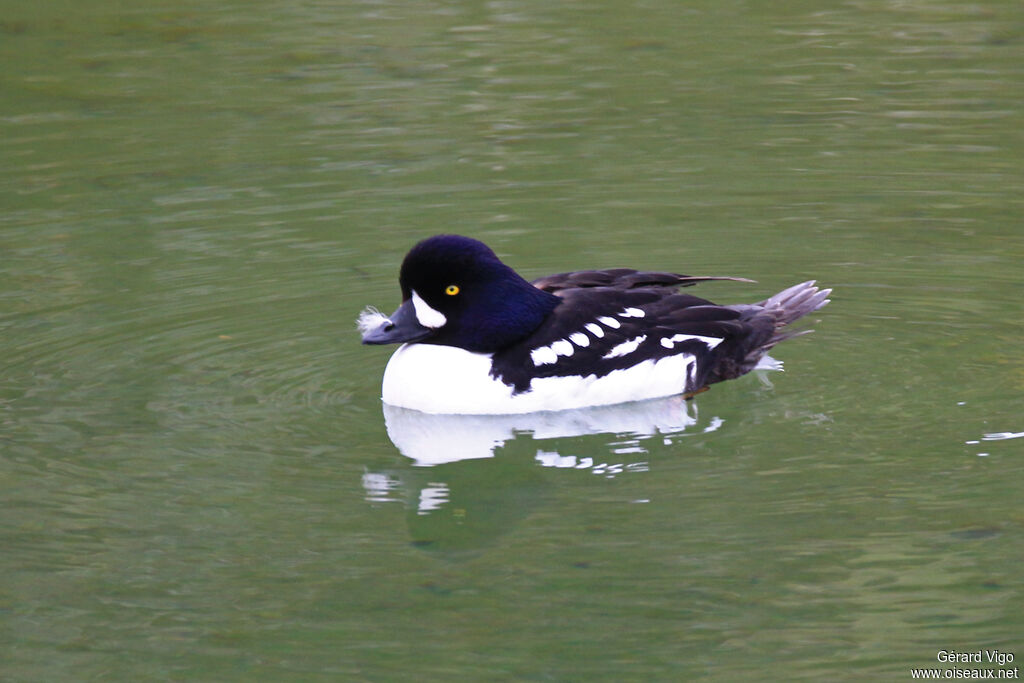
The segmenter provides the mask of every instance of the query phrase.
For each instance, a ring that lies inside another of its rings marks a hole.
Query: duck
[[[406,255],[398,272],[402,303],[390,316],[368,306],[356,321],[365,345],[399,344],[385,367],[381,392],[384,404],[434,414],[514,414],[568,410],[676,396],[689,399],[718,382],[741,377],[757,367],[777,343],[811,330],[794,331],[787,326],[830,303],[831,289],[819,289],[813,280],[799,283],[755,304],[721,305],[678,290],[711,280],[754,282],[741,277],[701,276],[618,268],[564,272],[528,281],[507,265],[485,243],[463,235],[441,234],[418,241]]]

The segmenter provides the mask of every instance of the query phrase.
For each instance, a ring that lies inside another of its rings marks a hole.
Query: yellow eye
[[[453,284],[448,286],[445,290],[445,293],[450,296],[455,296],[460,292],[460,288],[456,285]]]

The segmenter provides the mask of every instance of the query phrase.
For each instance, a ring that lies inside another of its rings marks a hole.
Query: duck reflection
[[[617,453],[645,453],[640,442],[660,434],[671,442],[671,437],[699,425],[696,402],[678,397],[584,409],[514,415],[437,415],[384,405],[385,423],[388,435],[400,452],[419,466],[434,466],[457,461],[494,457],[496,450],[514,439],[523,438],[552,447],[556,445],[545,443],[555,439],[598,434],[615,435],[609,445],[623,447],[612,449]],[[537,458],[540,464],[554,466],[577,466],[574,455],[566,454],[567,461],[557,451],[546,451],[540,449]],[[712,419],[703,431],[713,431],[720,426],[722,420]]]
[[[404,502],[413,545],[454,558],[484,549],[543,504],[555,482],[551,470],[571,471],[610,478],[649,471],[648,455],[650,447],[668,445],[685,434],[716,431],[723,423],[720,418],[700,419],[696,401],[674,398],[568,411],[501,416],[435,415],[384,405],[387,434],[401,454],[410,460],[406,467],[366,472],[362,478],[367,501],[374,503]]]

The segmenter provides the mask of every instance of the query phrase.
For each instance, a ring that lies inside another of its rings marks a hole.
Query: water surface
[[[11,3],[2,14],[0,282],[2,536],[0,618],[4,680],[851,680],[908,678],[912,667],[938,666],[937,651],[997,649],[1024,657],[1019,561],[1024,550],[1021,302],[1024,13],[1019,3],[640,3],[215,3]],[[694,399],[547,421],[425,424],[383,411],[378,388],[388,349],[360,347],[352,320],[364,305],[397,306],[397,265],[414,241],[443,230],[481,238],[528,278],[578,268],[625,266],[755,278],[758,284],[706,283],[698,293],[724,303],[751,302],[810,277],[836,289],[832,304],[814,316],[815,333],[777,348],[788,369],[722,384]]]

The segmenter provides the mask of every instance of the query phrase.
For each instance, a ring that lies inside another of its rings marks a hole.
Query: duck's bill
[[[362,338],[362,343],[377,345],[420,341],[435,331],[422,325],[418,321],[412,300],[408,299],[391,315],[378,326],[365,333]]]

